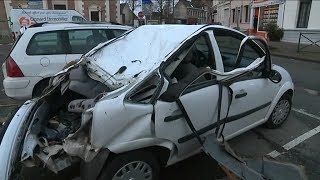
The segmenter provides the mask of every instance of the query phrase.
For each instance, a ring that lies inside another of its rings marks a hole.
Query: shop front
[[[267,33],[265,30],[266,26],[270,23],[273,23],[278,25],[279,27],[282,23],[283,19],[283,5],[285,0],[254,0],[253,2],[251,11],[253,15],[250,20],[250,24],[249,35],[256,35],[261,36],[267,39]]]

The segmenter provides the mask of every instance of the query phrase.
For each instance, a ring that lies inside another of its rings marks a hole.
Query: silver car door
[[[183,86],[177,83],[176,88],[172,87],[167,90],[155,104],[155,132],[157,137],[160,138],[167,139],[175,143],[178,149],[178,156],[182,157],[196,152],[200,149],[200,144],[187,122],[188,118],[189,118],[197,132],[201,138],[205,137],[208,133],[212,133],[217,125],[218,97],[219,97],[219,86],[214,76],[209,73],[204,73],[184,88]],[[227,107],[228,91],[226,88],[222,88],[222,112],[221,116],[225,115]]]
[[[228,116],[237,118],[229,118],[233,120],[226,125],[223,133],[227,140],[264,122],[266,114],[277,91],[277,87],[267,77],[267,70],[270,69],[270,59],[269,52],[265,52],[261,47],[243,35],[234,31],[226,30],[221,31],[215,31],[214,34],[219,47],[223,62],[225,73],[231,72],[243,68],[247,67],[258,59],[263,60],[263,62],[256,68],[244,74],[229,81],[228,84],[233,93],[232,101],[229,110]]]

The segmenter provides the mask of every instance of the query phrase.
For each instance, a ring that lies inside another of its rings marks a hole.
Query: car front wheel
[[[292,102],[292,98],[290,95],[286,94],[284,95],[283,95],[276,105],[274,109],[267,122],[266,121],[266,126],[269,128],[276,128],[281,126],[285,121],[288,117],[291,110]]]
[[[151,152],[147,151],[133,151],[130,152],[114,156],[106,165],[102,171],[99,180],[128,180],[132,179],[133,180],[158,180],[160,173],[160,167],[159,162],[155,156]]]

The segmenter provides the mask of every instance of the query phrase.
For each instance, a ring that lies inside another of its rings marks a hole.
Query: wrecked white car
[[[5,180],[10,179],[20,179],[21,169],[33,166],[48,169],[56,173],[70,166],[81,163],[81,175],[83,179],[158,179],[160,167],[171,165],[201,151],[200,141],[216,131],[218,138],[227,140],[257,126],[265,123],[267,127],[274,128],[279,127],[289,116],[294,89],[291,78],[287,71],[277,65],[272,65],[268,48],[264,41],[254,37],[249,37],[237,31],[220,26],[146,25],[129,32],[118,38],[99,45],[86,54],[78,63],[67,68],[50,80],[50,84],[40,98],[30,100],[24,103],[8,121],[0,148],[0,177]]]

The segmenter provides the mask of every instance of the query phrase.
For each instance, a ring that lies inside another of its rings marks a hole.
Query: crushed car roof
[[[167,55],[173,51],[189,37],[203,27],[205,25],[146,25],[138,28],[120,38],[88,56],[92,58],[92,64],[99,68],[92,70],[96,71],[100,69],[105,72],[99,74],[103,81],[113,81],[107,84],[114,84],[120,83],[119,86],[126,84],[126,81],[138,76],[149,72],[160,65],[162,61],[164,61]]]

